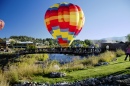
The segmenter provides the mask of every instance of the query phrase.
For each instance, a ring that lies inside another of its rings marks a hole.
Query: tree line
[[[35,45],[37,43],[42,44],[46,46],[53,47],[59,47],[59,45],[57,41],[55,40],[57,39],[49,38],[44,39],[38,38],[37,38],[26,36],[10,36],[8,39],[13,39],[11,42],[11,44],[15,44],[17,40],[18,41],[23,41],[21,42],[29,41],[33,42]],[[84,40],[79,40],[77,39],[73,41],[71,45],[71,47],[77,47],[75,46],[84,47],[89,47],[89,46],[94,44],[92,40],[86,39],[83,41]],[[129,33],[126,37],[128,41],[126,42],[130,42],[130,35]],[[97,43],[101,43],[101,40],[97,40]],[[97,47],[100,45],[96,44],[94,45]],[[3,40],[5,40],[8,38],[3,38]]]
[[[35,38],[27,36],[11,36],[8,38],[3,38],[3,40],[10,39],[14,39],[10,41],[12,42],[9,43],[13,44],[17,43],[17,41],[25,42],[26,41],[30,41],[34,43],[34,44],[38,43],[39,45],[42,44],[46,46],[55,47],[59,47],[59,45],[56,39],[50,38],[43,39],[39,38]],[[71,45],[71,47],[79,46],[86,47],[90,46],[90,45],[94,43],[90,40],[87,39],[83,41],[81,40],[74,40]]]

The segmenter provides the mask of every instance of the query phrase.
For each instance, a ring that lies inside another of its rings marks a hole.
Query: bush
[[[62,65],[61,69],[63,70],[70,71],[79,70],[84,69],[88,67],[92,67],[99,63],[100,62],[109,62],[113,60],[113,59],[117,57],[116,56],[115,52],[107,51],[105,53],[101,54],[98,56],[92,56],[82,59],[75,58],[74,57],[73,62]]]
[[[55,69],[55,67],[53,66],[58,65],[60,68],[59,64],[60,65],[58,61],[56,60],[52,60],[54,61],[46,61],[46,64],[44,65],[46,65],[44,69],[43,67],[43,73],[46,74],[50,73],[51,72],[56,72],[60,70]]]
[[[85,58],[82,60],[82,64],[85,66],[93,66],[98,63],[98,57],[94,56],[89,56],[91,57]]]
[[[43,71],[42,68],[37,65],[33,64],[27,64],[23,62],[24,63],[22,63],[17,66],[18,68],[17,69],[18,75],[19,73],[20,78],[25,77],[29,78],[30,77],[35,74],[40,73],[44,72]]]
[[[47,54],[38,54],[37,57],[39,58],[35,58],[39,61],[44,61],[48,59],[49,57],[49,55]]]
[[[84,65],[82,64],[82,60],[78,57],[76,57],[72,59],[72,62],[62,65],[61,69],[63,70],[70,71],[79,70],[84,69]]]
[[[17,72],[13,70],[14,71],[9,71],[5,72],[5,76],[6,76],[8,81],[10,81],[10,83],[14,83],[18,82],[18,73]]]
[[[119,57],[126,54],[125,53],[122,49],[117,49],[116,52],[116,56]]]
[[[80,70],[84,69],[84,65],[82,64],[76,64],[78,65],[74,65],[70,67],[69,65],[68,68],[64,69],[67,71],[72,72],[70,71]]]
[[[113,60],[115,57],[116,59],[116,53],[111,51],[106,51],[106,52],[100,55],[99,56],[99,62],[109,62]]]
[[[4,74],[1,73],[0,76],[0,86],[9,86],[9,82],[7,82],[7,80],[4,75]]]

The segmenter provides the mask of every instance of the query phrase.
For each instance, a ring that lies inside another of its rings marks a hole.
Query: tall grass
[[[106,52],[100,55],[99,56],[99,62],[109,62],[113,60],[116,56],[116,53],[111,51],[106,51]]]
[[[55,61],[46,61],[45,65],[46,65],[44,69],[43,67],[43,73],[46,74],[50,73],[51,72],[55,72],[60,70],[58,69],[53,67],[56,65],[58,65],[60,68],[60,65],[58,61],[54,60]]]
[[[84,69],[84,65],[79,61],[77,62],[73,62],[65,64],[61,66],[61,70],[67,71],[71,71]]]
[[[121,49],[117,49],[116,52],[116,56],[119,57],[123,55],[125,55],[125,51],[124,51]]]
[[[13,83],[18,82],[19,78],[18,79],[18,74],[16,70],[10,70],[12,71],[8,71],[4,72],[4,74],[8,82],[9,81],[11,83]]]
[[[72,71],[84,69],[90,67],[92,67],[100,62],[108,62],[112,61],[112,59],[116,57],[116,53],[115,52],[107,51],[106,52],[98,56],[92,56],[84,58],[85,59],[74,58],[72,62],[62,65],[60,65],[58,61],[51,61],[47,60],[48,56],[47,54],[43,55],[42,54],[38,55],[39,54],[32,55],[20,56],[22,57],[17,59],[20,60],[20,61],[9,65],[9,70],[4,72],[4,76],[5,77],[9,77],[5,79],[5,82],[10,81],[12,83],[16,82],[21,79],[27,79],[31,80],[31,77],[36,76],[34,75],[40,74],[42,75],[47,74],[51,72],[62,71]],[[56,69],[54,66],[54,65],[58,65],[60,68],[61,69]],[[36,62],[41,62],[37,64],[36,63]],[[3,77],[3,76],[0,76],[1,77]],[[4,83],[3,81],[2,83]],[[4,86],[3,84],[2,86]]]
[[[84,65],[81,63],[81,59],[78,57],[74,57],[72,60],[72,62],[67,63],[63,65],[61,65],[61,70],[68,71],[72,71],[77,70],[84,69]]]
[[[37,66],[39,65],[31,64],[30,65],[24,64],[24,66],[20,65],[18,66],[19,68],[17,70],[18,74],[20,78],[26,77],[29,78],[33,75],[38,73],[42,73],[43,71],[41,70],[43,69]]]
[[[43,72],[43,67],[40,65],[35,63],[39,61],[44,61],[48,59],[48,58],[47,54],[43,55],[43,54],[38,55],[39,54],[33,55],[20,56],[22,57],[15,59],[20,61],[12,64],[10,62],[8,71],[5,71],[4,73],[5,77],[9,77],[6,79],[11,82],[9,83],[13,83],[18,82],[19,79],[31,79],[32,76],[36,74],[42,74]]]
[[[111,51],[106,51],[105,53],[101,54],[98,56],[90,56],[82,59],[76,58],[73,59],[73,62],[65,64],[64,66],[63,64],[61,68],[62,70],[71,71],[84,69],[89,67],[93,67],[100,62],[109,62],[113,60],[115,57],[116,59],[116,53]]]
[[[0,73],[0,86],[9,86],[9,81],[8,83],[7,79],[3,73]]]
[[[99,58],[95,56],[91,56],[87,58],[85,58],[82,60],[81,61],[84,66],[93,66],[98,63],[99,59]]]

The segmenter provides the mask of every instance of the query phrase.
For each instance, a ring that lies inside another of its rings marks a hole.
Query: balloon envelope
[[[0,20],[0,30],[2,30],[3,29],[5,24],[3,20]]]
[[[47,29],[50,33],[58,42],[61,47],[66,47],[70,46],[70,45],[74,39],[80,32],[81,31],[84,24],[85,19],[84,14],[81,8],[78,6],[71,3],[67,3],[65,2],[63,3],[59,3],[55,4],[49,8],[48,9],[45,14],[45,17],[44,18]]]

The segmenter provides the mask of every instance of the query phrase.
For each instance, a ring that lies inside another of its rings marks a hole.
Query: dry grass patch
[[[126,54],[125,53],[122,49],[117,49],[116,52],[116,56],[119,57]]]
[[[8,83],[7,79],[3,73],[0,73],[0,86],[9,86],[9,81]]]
[[[60,67],[60,65],[58,61],[54,60],[55,61],[46,61],[46,64],[44,65],[46,65],[44,69],[43,67],[43,73],[46,74],[51,72],[55,72],[60,70],[54,67],[56,65]]]
[[[81,62],[85,67],[92,66],[93,66],[99,62],[99,58],[96,56],[90,56],[90,57],[82,59]]]
[[[9,77],[6,79],[12,83],[16,82],[20,79],[24,79],[22,78],[26,79],[31,78],[33,75],[38,74],[42,74],[43,73],[43,69],[41,65],[37,64],[34,63],[38,61],[39,61],[39,57],[41,61],[41,59],[44,60],[45,60],[49,57],[44,57],[47,55],[39,54],[41,55],[35,54],[37,55],[28,55],[22,56],[19,58],[16,59],[20,61],[21,62],[17,62],[12,64],[10,62],[9,66],[9,70],[4,72],[5,77]]]
[[[115,52],[110,51],[106,51],[106,52],[100,55],[99,56],[99,61],[102,62],[109,62],[113,60],[115,57],[116,59],[116,55]]]

